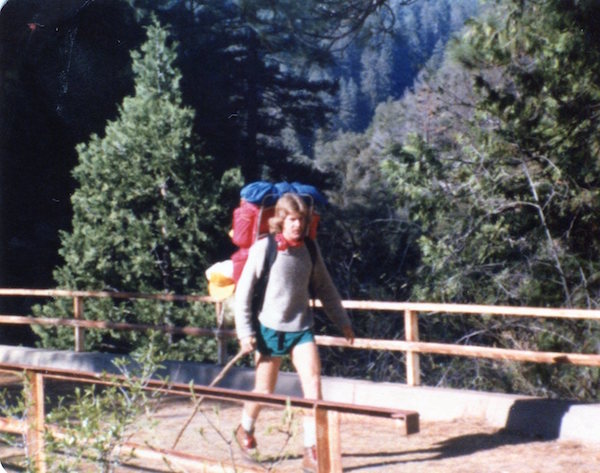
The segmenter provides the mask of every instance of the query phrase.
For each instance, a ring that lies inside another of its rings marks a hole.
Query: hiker
[[[313,292],[321,301],[326,314],[339,328],[348,342],[352,344],[354,340],[354,333],[348,316],[341,303],[341,299],[326,268],[317,244],[305,236],[309,215],[308,206],[299,194],[287,193],[280,197],[276,203],[274,215],[269,221],[270,235],[257,241],[250,249],[248,258],[236,287],[235,300],[235,318],[237,334],[242,350],[248,352],[255,351],[255,385],[253,393],[270,393],[274,391],[283,356],[290,354],[292,362],[298,374],[305,399],[322,399],[321,382],[321,363],[313,332],[313,315],[309,305],[309,293]],[[241,422],[235,433],[235,438],[243,452],[249,456],[256,448],[254,428],[261,406],[257,403],[247,402],[243,407]],[[304,448],[303,467],[305,471],[317,471],[316,444],[316,428],[314,416],[305,415],[303,420]],[[265,269],[268,273],[263,300],[256,319],[252,314],[253,298]]]

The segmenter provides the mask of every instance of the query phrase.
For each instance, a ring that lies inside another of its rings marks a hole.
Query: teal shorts
[[[314,335],[311,329],[293,332],[285,332],[272,329],[260,324],[259,330],[257,336],[257,349],[260,354],[270,356],[283,356],[289,354],[295,346],[305,343],[314,342]]]

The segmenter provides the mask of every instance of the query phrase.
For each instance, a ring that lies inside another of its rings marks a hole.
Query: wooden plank
[[[81,326],[76,326],[74,329],[75,352],[83,352],[85,349],[85,331]],[[74,319],[79,320],[83,319],[83,297],[73,297],[73,303]]]
[[[401,312],[408,310],[425,313],[484,315],[500,315],[522,317],[562,318],[573,319],[593,319],[600,320],[600,310],[590,309],[573,309],[534,307],[500,306],[493,306],[473,304],[458,304],[407,302],[373,301],[346,300],[341,302],[346,309]],[[321,301],[314,301],[314,307],[322,307]]]
[[[327,414],[325,409],[314,408],[314,413],[316,428],[316,445],[318,465],[318,473],[327,472],[330,466],[329,435],[329,431],[327,421]]]
[[[408,386],[416,386],[420,384],[420,362],[419,355],[414,350],[406,350],[406,378]],[[413,342],[419,342],[419,336],[418,317],[415,311],[406,310],[404,313],[405,335],[406,341]]]
[[[165,449],[152,448],[146,445],[127,442],[118,449],[119,456],[125,464],[132,465],[138,464],[140,460],[152,462],[155,465],[167,465],[171,468],[169,471],[185,472],[190,471],[195,471],[205,473],[236,473],[240,472],[257,473],[264,473],[265,469],[261,467],[256,467],[245,464],[238,463],[234,464],[227,461],[210,459],[208,457]]]
[[[346,300],[341,303],[348,309],[387,311],[401,312],[408,310],[419,312],[427,312],[453,314],[479,314],[502,315],[524,317],[541,317],[579,319],[593,319],[600,320],[600,310],[588,309],[574,309],[531,307],[501,306],[493,306],[473,304],[458,304],[407,302]],[[217,299],[204,295],[151,294],[122,292],[50,289],[0,288],[0,296],[43,297],[65,297],[69,298],[78,297],[125,299],[144,299],[168,301],[217,303]],[[321,301],[311,301],[315,307],[322,307]]]
[[[418,433],[420,431],[420,427],[419,414],[415,412],[407,412],[406,411],[395,415],[391,416],[398,421],[400,428],[406,436]]]
[[[315,336],[316,343],[321,346],[330,346],[349,347],[355,349],[368,349],[398,351],[413,351],[421,353],[438,354],[453,356],[460,356],[500,360],[519,361],[553,364],[568,364],[582,366],[600,366],[600,355],[596,354],[565,353],[559,352],[542,352],[499,348],[426,342],[411,342],[400,340],[355,339],[354,344],[349,346],[343,337]]]
[[[374,406],[345,403],[323,400],[315,400],[278,394],[261,394],[248,391],[198,385],[191,386],[186,383],[173,383],[158,379],[149,379],[146,384],[146,390],[191,397],[192,395],[223,400],[260,402],[267,405],[286,406],[290,404],[296,407],[306,409],[313,409],[317,406],[329,410],[345,413],[387,418],[403,418],[416,411],[396,409]],[[27,371],[41,373],[45,378],[65,381],[82,382],[110,385],[118,385],[127,379],[124,375],[98,373],[91,371],[73,370],[50,367],[39,367],[10,363],[0,363],[0,371],[13,372],[20,372]]]
[[[124,299],[139,299],[184,302],[200,302],[214,303],[218,300],[210,296],[202,295],[188,295],[166,294],[163,293],[155,294],[124,292],[94,291],[51,289],[35,289],[13,288],[0,288],[0,296],[44,297],[60,297],[69,298],[78,297],[101,298]]]
[[[26,387],[28,391],[28,397],[29,403],[27,411],[27,427],[26,438],[27,450],[34,459],[34,464],[36,469],[36,473],[46,473],[46,466],[44,440],[45,420],[44,397],[44,382],[43,375],[38,372],[28,371]]]
[[[0,315],[0,324],[27,325],[33,324],[51,326],[83,327],[87,328],[100,329],[138,331],[152,330],[175,334],[198,336],[213,336],[217,334],[222,337],[234,338],[236,335],[234,330],[217,330],[213,329],[188,326],[182,327],[167,325],[153,325],[91,320],[79,319],[32,317],[13,315]]]
[[[329,455],[331,472],[342,472],[342,453],[340,429],[340,412],[329,410],[327,413],[327,421],[329,436]]]
[[[19,434],[24,435],[27,431],[27,425],[24,421],[16,419],[5,417],[0,417],[0,431],[9,433],[14,434]]]
[[[584,309],[574,309],[513,306],[493,306],[473,304],[455,304],[433,303],[406,303],[402,303],[404,310],[414,310],[420,312],[430,312],[446,314],[499,315],[522,317],[563,318],[570,319],[595,319],[600,320],[600,310]]]
[[[342,473],[341,449],[339,425],[339,413],[333,411],[329,411],[321,406],[315,406],[314,413],[317,433],[316,437],[317,443],[316,443],[318,467],[318,473]]]

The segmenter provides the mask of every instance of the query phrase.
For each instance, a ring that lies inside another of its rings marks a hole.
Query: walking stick
[[[248,353],[240,349],[236,355],[229,361],[217,375],[209,385],[209,387],[213,387],[221,381],[228,372],[235,364],[239,360]],[[193,418],[197,413],[200,405],[204,399],[205,396],[200,396],[197,400],[195,404],[194,408],[191,414],[188,418],[179,432],[173,444],[172,449],[176,449],[175,448],[184,432],[187,428],[191,422]]]

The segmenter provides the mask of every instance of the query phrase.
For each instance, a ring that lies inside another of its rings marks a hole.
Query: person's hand
[[[351,326],[344,326],[342,329],[343,336],[346,338],[347,342],[351,345],[353,345],[355,337],[355,334]]]
[[[241,351],[245,354],[250,353],[256,349],[256,337],[252,336],[251,336],[243,338],[240,342],[240,347]]]

